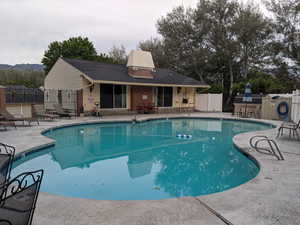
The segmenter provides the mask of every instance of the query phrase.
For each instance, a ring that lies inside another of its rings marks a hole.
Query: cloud
[[[99,52],[106,52],[114,45],[118,45],[122,44],[129,50],[136,48],[139,41],[147,39],[151,36],[157,35],[155,26],[157,19],[169,12],[173,7],[184,4],[186,6],[195,6],[198,0],[99,0],[14,0],[1,0],[0,9],[1,18],[0,21],[0,63],[6,63],[10,64],[21,63],[40,63],[43,54],[50,42],[57,40],[60,41],[70,37],[80,35],[89,37]]]

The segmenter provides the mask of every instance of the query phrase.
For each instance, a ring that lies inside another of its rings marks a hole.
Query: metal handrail
[[[250,146],[258,152],[264,154],[269,155],[273,155],[279,160],[284,160],[284,158],[277,144],[274,140],[262,135],[257,135],[259,136],[253,136],[250,140],[249,142]],[[270,148],[268,148],[258,147],[259,143],[261,143],[264,142],[268,143],[268,144]],[[255,138],[256,140],[258,137],[259,139],[254,142]]]

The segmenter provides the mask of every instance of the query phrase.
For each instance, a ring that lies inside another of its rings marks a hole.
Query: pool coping
[[[230,192],[234,192],[241,188],[245,188],[256,179],[261,177],[263,172],[264,168],[260,159],[260,155],[254,154],[254,152],[249,152],[248,144],[247,139],[250,136],[257,135],[257,133],[261,134],[265,134],[266,132],[271,130],[276,131],[277,126],[281,123],[279,121],[261,120],[254,119],[236,118],[229,116],[224,115],[222,116],[203,116],[199,115],[195,116],[171,115],[166,116],[166,115],[151,117],[151,115],[147,115],[147,117],[144,117],[138,120],[138,122],[144,122],[150,120],[172,118],[189,118],[212,119],[222,119],[238,121],[243,121],[259,123],[276,126],[266,130],[256,132],[254,131],[243,133],[236,135],[231,139],[235,147],[243,153],[255,160],[260,168],[259,172],[256,177],[249,181],[236,187],[220,192],[203,196],[196,197],[196,198],[210,202],[208,198],[212,196],[225,195]],[[57,129],[65,127],[99,123],[108,123],[127,122],[131,122],[132,119],[110,119],[106,120],[75,121],[64,121],[63,124],[51,126],[45,129],[35,131],[31,134],[37,135],[38,137],[43,139],[44,143],[30,148],[25,149],[18,151],[16,155],[17,159],[31,153],[53,145],[55,141],[51,139],[44,136],[43,133],[53,129]],[[93,201],[108,202],[105,200],[93,200],[87,199],[73,198],[53,195],[47,193],[41,192],[42,197],[44,195],[48,199],[52,197],[60,199],[65,199],[77,201],[88,203],[95,202]],[[160,200],[127,200],[122,202],[132,202],[165,201],[170,199],[164,199]],[[113,202],[120,202],[118,201],[110,200]],[[178,199],[183,199],[187,197],[185,197]]]

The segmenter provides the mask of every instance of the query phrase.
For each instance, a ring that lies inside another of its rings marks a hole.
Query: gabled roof
[[[153,79],[135,78],[128,75],[128,70],[125,65],[111,64],[99,62],[83,60],[75,59],[61,58],[63,60],[77,69],[90,79],[96,82],[103,83],[113,83],[139,85],[146,85],[150,86],[154,85],[163,86],[180,86],[203,87],[210,87],[206,84],[196,80],[179,74],[175,72],[168,69],[156,69],[153,73],[154,77]]]

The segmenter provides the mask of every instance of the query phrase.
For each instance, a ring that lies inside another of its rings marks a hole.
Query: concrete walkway
[[[274,137],[276,129],[266,131],[246,133],[235,136],[233,140],[235,144],[255,157],[261,166],[259,175],[247,183],[232,189],[223,192],[205,196],[149,201],[104,201],[62,197],[43,193],[39,195],[37,208],[34,218],[34,225],[107,225],[203,225],[233,224],[238,225],[275,225],[279,224],[290,225],[300,225],[300,141],[292,141],[285,137],[277,139],[280,147],[284,152],[285,161],[277,161],[275,157],[261,154],[249,149],[248,141],[251,136],[258,134],[263,134]],[[40,126],[35,126],[28,128],[11,129],[6,132],[0,132],[0,141],[16,146],[18,155],[25,151],[30,151],[42,146],[52,145],[54,141],[39,134],[43,130],[72,123],[82,123],[100,121],[118,121],[131,120],[133,116],[115,116],[102,119],[88,118],[80,118],[73,120],[60,120],[52,122],[42,122]],[[232,116],[225,114],[215,114],[193,113],[192,116],[207,117],[229,118]],[[139,116],[137,120],[157,117],[171,117],[177,115],[147,115]],[[265,121],[278,125],[277,121]],[[178,116],[190,116],[185,113]]]

